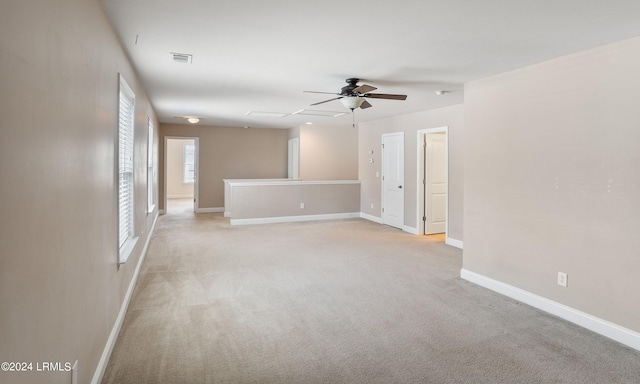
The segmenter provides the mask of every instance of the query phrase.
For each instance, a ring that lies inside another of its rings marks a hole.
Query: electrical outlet
[[[304,203],[300,203],[300,209],[304,209],[305,208],[305,204]]]
[[[561,286],[566,287],[568,286],[568,274],[563,272],[558,272],[557,283],[557,284]]]

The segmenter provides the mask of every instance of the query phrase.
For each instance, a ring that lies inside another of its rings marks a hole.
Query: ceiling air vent
[[[346,112],[329,111],[319,110],[312,110],[302,109],[291,114],[298,115],[320,116],[329,117],[338,117],[342,116],[346,114]]]
[[[192,63],[192,54],[178,53],[171,52],[172,57],[174,62],[190,64]]]
[[[253,111],[249,111],[244,115],[248,116],[265,117],[275,117],[279,118],[288,116],[290,114],[288,113],[273,112]]]

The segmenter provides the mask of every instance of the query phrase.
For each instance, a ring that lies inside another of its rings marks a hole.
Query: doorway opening
[[[198,138],[194,137],[165,137],[164,166],[164,202],[165,212],[169,214],[192,213],[197,211],[198,203]]]
[[[418,130],[417,183],[418,187],[417,196],[417,215],[418,231],[420,235],[425,235],[436,241],[447,242],[448,236],[448,203],[449,199],[448,186],[448,127]]]

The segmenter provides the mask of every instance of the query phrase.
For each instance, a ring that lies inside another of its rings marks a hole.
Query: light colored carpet
[[[160,217],[124,324],[105,374],[103,383],[415,383],[640,383],[640,353],[596,334],[460,279],[461,251],[437,241],[359,219],[336,221],[231,227],[221,214],[192,215],[189,211]]]

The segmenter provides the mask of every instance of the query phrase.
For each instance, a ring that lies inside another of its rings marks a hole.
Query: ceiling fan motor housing
[[[346,86],[342,87],[341,92],[340,94],[344,96],[357,96],[357,93],[353,92],[354,89],[358,88],[358,87],[357,83],[361,80],[357,78],[349,78],[345,81],[349,84]]]
[[[405,95],[374,93],[370,93],[378,88],[366,84],[360,85],[356,84],[361,80],[357,78],[348,78],[346,81],[348,85],[342,87],[340,93],[336,94],[338,97],[311,104],[313,106],[336,100],[340,100],[344,106],[352,110],[358,107],[364,109],[372,107],[372,105],[364,98],[372,97],[370,98],[400,100],[405,100],[407,96]],[[322,92],[306,91],[304,92],[325,93],[329,92]]]

